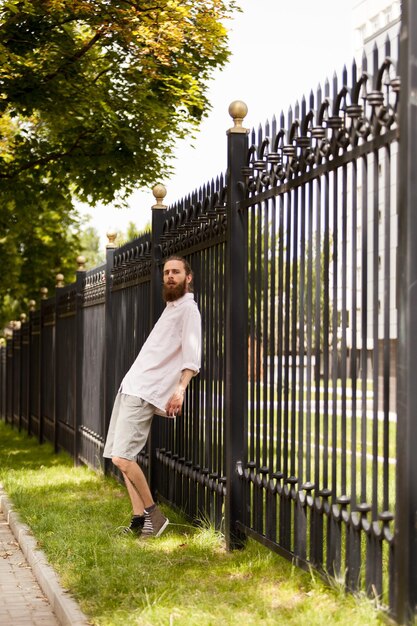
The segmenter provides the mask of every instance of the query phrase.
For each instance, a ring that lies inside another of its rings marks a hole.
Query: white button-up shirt
[[[122,393],[139,397],[155,406],[157,414],[166,416],[165,406],[178,385],[182,370],[188,369],[198,373],[201,365],[201,318],[193,293],[187,293],[176,301],[168,302],[162,314],[149,335],[132,366],[123,379],[120,389]]]

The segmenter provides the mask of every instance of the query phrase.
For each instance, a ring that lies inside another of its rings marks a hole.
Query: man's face
[[[174,301],[183,296],[188,290],[188,285],[192,278],[191,274],[187,276],[185,270],[183,262],[176,260],[172,260],[165,263],[163,273],[163,295],[165,302]]]

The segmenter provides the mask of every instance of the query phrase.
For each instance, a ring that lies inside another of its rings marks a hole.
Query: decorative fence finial
[[[166,197],[167,191],[164,185],[160,183],[158,183],[158,184],[154,186],[152,191],[154,196],[156,200],[156,204],[151,207],[153,209],[166,209],[167,205],[163,204],[162,200]]]
[[[34,300],[30,300],[29,303],[29,310],[30,312],[34,312],[36,309],[36,301]]]
[[[247,129],[242,126],[243,120],[246,116],[248,112],[248,108],[246,104],[242,101],[236,100],[231,103],[228,110],[230,115],[233,119],[234,123],[234,127],[230,128],[228,132],[231,133],[249,133],[248,129]]]
[[[47,287],[43,287],[40,289],[41,299],[43,300],[47,299],[48,292],[48,288]]]
[[[106,244],[106,248],[116,248],[116,244],[115,242],[117,235],[117,231],[116,231],[113,229],[109,229],[109,230],[106,234],[106,235],[108,239],[108,243]]]
[[[82,255],[78,255],[80,256],[77,256],[76,261],[78,265],[77,271],[84,271],[85,269],[86,257]]]
[[[60,273],[59,272],[56,276],[56,288],[60,288],[64,286],[64,275]]]
[[[26,313],[21,313],[20,316],[20,322],[22,323],[26,322],[27,317]]]

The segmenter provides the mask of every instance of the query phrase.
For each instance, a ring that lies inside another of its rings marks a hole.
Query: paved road
[[[0,626],[60,626],[48,601],[42,592],[7,522],[4,513],[0,512]]]

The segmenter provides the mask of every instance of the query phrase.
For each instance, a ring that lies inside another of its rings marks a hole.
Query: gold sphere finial
[[[64,276],[62,273],[58,273],[55,278],[56,278],[56,288],[60,288],[64,286]]]
[[[158,183],[153,187],[152,191],[154,196],[156,200],[156,204],[151,207],[153,209],[166,209],[167,205],[163,204],[162,200],[163,201],[167,193],[167,191],[164,185],[160,183]]]
[[[26,313],[21,313],[20,316],[20,320],[22,323],[26,322],[27,317]]]
[[[237,100],[230,103],[228,111],[234,122],[234,127],[228,130],[231,133],[249,133],[248,129],[242,127],[242,123],[248,112],[248,107],[243,101]]]
[[[77,271],[84,271],[85,269],[86,257],[82,255],[78,255],[80,256],[77,256],[76,261],[78,265]]]
[[[43,300],[47,299],[48,292],[48,288],[47,287],[43,287],[40,289],[41,299]]]
[[[117,237],[117,231],[114,229],[109,229],[106,234],[106,235],[108,239],[108,243],[106,244],[106,248],[116,248],[116,245],[115,241]]]
[[[34,300],[29,300],[29,311],[31,312],[35,311],[36,307],[36,301]]]

